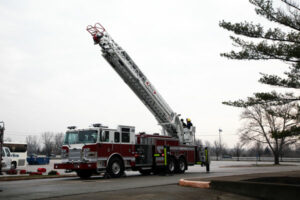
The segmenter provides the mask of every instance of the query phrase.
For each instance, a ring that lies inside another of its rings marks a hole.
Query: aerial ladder
[[[112,67],[139,98],[155,117],[158,122],[162,127],[163,134],[176,138],[178,138],[181,144],[185,144],[192,145],[195,143],[195,127],[193,126],[189,128],[184,127],[180,119],[180,114],[175,113],[166,102],[136,64],[127,53],[127,52],[120,47],[111,37],[100,23],[97,23],[93,26],[89,25],[86,30],[93,36],[94,44],[100,46],[102,51],[102,55]]]

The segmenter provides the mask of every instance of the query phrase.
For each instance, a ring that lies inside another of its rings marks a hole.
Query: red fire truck
[[[184,173],[188,166],[198,164],[206,167],[206,171],[209,171],[210,161],[208,148],[195,145],[195,128],[191,123],[185,124],[180,120],[180,115],[174,112],[130,57],[110,36],[101,24],[97,23],[93,26],[88,26],[87,30],[92,36],[95,44],[100,46],[102,51],[102,55],[125,82],[145,105],[154,116],[163,130],[163,135],[141,133],[135,134],[135,127],[120,125],[115,129],[109,128],[100,124],[94,124],[93,127],[85,129],[78,129],[73,126],[68,128],[62,148],[62,162],[54,165],[54,169],[65,169],[69,171],[76,171],[79,177],[83,178],[87,178],[94,174],[105,172],[112,177],[118,177],[122,175],[125,170],[131,170],[138,171],[142,174],[146,174],[163,172],[172,173]]]

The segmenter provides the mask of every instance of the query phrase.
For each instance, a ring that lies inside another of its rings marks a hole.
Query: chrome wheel
[[[179,165],[179,169],[180,171],[184,171],[185,169],[185,164],[183,160],[181,159],[180,158]]]
[[[109,162],[109,163],[106,169],[106,170],[109,175],[114,178],[119,177],[123,174],[125,168],[124,167],[122,160],[116,157],[112,158]]]
[[[175,171],[175,164],[173,159],[170,159],[169,162],[168,166],[168,170],[171,174],[172,173]]]
[[[114,162],[112,165],[112,170],[113,174],[119,174],[121,170],[121,167],[118,162]]]
[[[177,173],[184,173],[187,167],[186,164],[185,160],[183,157],[179,158],[177,168],[176,172],[177,170]]]

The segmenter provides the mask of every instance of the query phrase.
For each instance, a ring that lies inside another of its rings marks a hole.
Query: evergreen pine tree
[[[231,23],[232,22],[221,21],[219,25],[223,28],[234,33],[236,36],[230,36],[235,46],[240,47],[241,51],[232,51],[228,53],[223,53],[220,55],[231,59],[248,60],[280,60],[290,65],[289,71],[286,71],[284,77],[276,76],[278,75],[263,74],[259,81],[264,84],[289,88],[300,89],[300,6],[295,1],[289,0],[276,0],[281,2],[281,4],[287,6],[284,8],[276,8],[273,4],[273,0],[249,0],[249,2],[255,6],[255,10],[257,14],[280,26],[285,26],[284,30],[278,27],[266,29],[260,24],[255,24],[251,22]],[[255,93],[253,97],[243,100],[224,102],[224,104],[240,107],[250,106],[260,103],[271,102],[275,104],[283,104],[295,101],[300,100],[300,96],[295,96],[290,93],[282,94],[275,92],[264,93]],[[244,36],[246,36],[246,40],[238,36]]]
[[[223,28],[234,33],[236,36],[230,36],[234,46],[238,47],[240,51],[233,51],[226,53],[221,53],[221,56],[231,59],[244,60],[279,60],[289,65],[289,69],[281,76],[270,74],[263,74],[259,81],[264,84],[286,88],[300,89],[300,8],[299,1],[287,0],[276,0],[283,7],[278,7],[274,6],[274,0],[249,0],[255,7],[256,14],[265,18],[277,26],[273,28],[266,29],[259,23],[246,22],[234,23],[228,22],[223,20],[218,24]],[[249,97],[245,100],[228,101],[222,103],[227,105],[245,108],[254,106],[258,104],[271,106],[269,107],[279,106],[300,100],[300,96],[292,93],[279,93],[274,91],[272,92],[264,92],[256,93],[251,97]],[[295,104],[298,108],[298,112],[289,115],[288,118],[299,122],[295,126],[291,126],[289,130],[276,130],[276,134],[271,133],[275,139],[282,139],[286,137],[296,137],[300,138],[299,116],[300,110],[299,104]],[[269,113],[280,117],[281,113]]]

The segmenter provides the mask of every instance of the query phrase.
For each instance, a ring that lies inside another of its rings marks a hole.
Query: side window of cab
[[[120,141],[120,133],[118,132],[114,132],[114,141],[115,143],[119,143]]]
[[[100,134],[100,141],[103,142],[109,142],[109,131],[102,131]]]
[[[122,143],[129,143],[130,141],[130,129],[128,128],[123,128],[121,129],[122,133]]]
[[[5,157],[6,157],[5,151],[4,150],[4,146],[1,151],[2,151],[2,156]]]
[[[10,151],[6,146],[5,148],[6,156],[9,157],[11,156]]]

